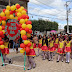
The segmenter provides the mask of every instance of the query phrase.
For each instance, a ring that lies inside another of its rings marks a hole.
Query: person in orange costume
[[[28,53],[26,53],[28,59],[29,65],[28,71],[29,70],[33,69],[32,68],[32,67],[35,68],[36,67],[36,63],[34,62],[32,57],[35,56],[36,56],[33,46],[33,40],[31,38],[27,39],[31,42],[30,52]]]
[[[71,47],[72,42],[69,40],[69,37],[66,38],[67,41],[65,42],[65,46],[66,58],[66,63],[69,63],[70,61],[70,59]]]
[[[50,37],[49,43],[49,47],[48,52],[49,50],[49,61],[52,60],[53,60],[53,52],[56,50],[54,46],[54,41],[52,37]]]
[[[64,44],[63,37],[61,37],[59,43],[58,49],[57,54],[58,52],[58,57],[57,61],[58,63],[61,55],[62,58],[62,63],[63,61],[64,55],[62,54],[66,53],[64,51]]]

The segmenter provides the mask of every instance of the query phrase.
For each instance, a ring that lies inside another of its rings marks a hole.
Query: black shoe
[[[47,60],[50,61],[52,60]]]
[[[62,62],[63,62],[63,61],[62,60]]]
[[[69,64],[71,62],[66,62]]]
[[[58,60],[57,62],[59,62]]]
[[[12,60],[10,58],[9,63],[10,64],[12,64]]]
[[[2,64],[1,66],[5,66],[5,63],[4,65]]]

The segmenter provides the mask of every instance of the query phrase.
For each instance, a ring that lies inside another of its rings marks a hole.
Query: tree
[[[69,25],[69,32],[72,33],[72,25]],[[67,26],[68,25],[64,26],[64,29],[66,33],[67,31]]]
[[[57,32],[58,28],[58,23],[54,21],[54,22],[42,20],[32,20],[33,29],[32,27],[33,31],[37,30],[38,31],[42,31],[40,32],[47,31],[56,30]]]

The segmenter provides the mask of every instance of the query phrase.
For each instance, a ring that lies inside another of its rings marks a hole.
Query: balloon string
[[[25,71],[25,67],[26,57],[26,52],[25,50],[24,61],[24,69]]]
[[[3,56],[1,51],[0,49],[1,57],[3,65],[4,66]]]

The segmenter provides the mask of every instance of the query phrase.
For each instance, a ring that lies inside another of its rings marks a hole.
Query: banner
[[[6,36],[10,39],[8,40],[15,40],[20,38],[20,31],[18,25],[19,24],[17,20],[13,19],[10,20],[9,19],[5,27],[5,32]]]

